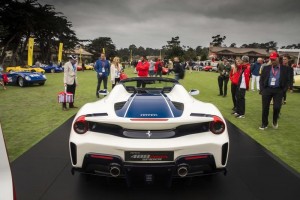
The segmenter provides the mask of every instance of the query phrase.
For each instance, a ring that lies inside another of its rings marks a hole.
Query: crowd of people
[[[251,64],[249,62],[249,57],[245,55],[241,58],[236,58],[234,62],[230,66],[227,59],[223,59],[218,68],[220,74],[218,78],[219,92],[219,96],[227,97],[227,88],[228,78],[231,82],[231,90],[233,106],[232,110],[233,110],[232,114],[236,116],[236,118],[245,118],[245,107],[246,102],[245,98],[246,94],[250,87],[250,79],[251,81],[251,90],[255,92],[255,86],[256,84],[256,89],[262,97],[262,114],[260,130],[264,130],[268,127],[269,123],[268,119],[270,107],[273,103],[273,118],[272,125],[276,130],[278,127],[278,122],[281,106],[286,103],[286,94],[288,90],[292,92],[294,72],[290,62],[290,57],[286,55],[279,57],[278,53],[275,51],[270,54],[269,59],[265,61],[261,58],[258,58],[256,62]]]
[[[96,70],[97,78],[96,97],[100,99],[100,94],[108,94],[108,84],[109,76],[113,88],[119,81],[120,83],[122,73],[124,66],[121,65],[119,57],[114,57],[111,63],[107,58],[106,60],[106,56],[103,52],[95,63],[94,68],[95,72]],[[156,76],[162,77],[163,69],[166,65],[159,57],[156,61],[152,60],[148,61],[146,56],[141,56],[140,60],[136,64],[135,69],[138,77],[151,77]],[[66,89],[65,91],[73,94],[73,102],[69,104],[69,108],[78,108],[74,104],[76,86],[78,85],[77,76],[77,71],[76,64],[78,59],[75,55],[69,56],[69,61],[65,63],[64,68],[64,84]],[[173,62],[170,58],[167,65],[168,69],[168,74],[173,73],[176,80],[183,79],[184,75],[184,66],[179,62],[179,58],[175,57]],[[137,81],[137,87],[144,87],[146,86],[145,82]],[[66,103],[63,103],[63,110],[67,110]],[[103,89],[100,88],[103,81]]]
[[[227,97],[227,87],[229,80],[231,83],[231,96],[233,104],[232,113],[237,119],[245,118],[246,106],[246,93],[251,87],[251,91],[258,91],[262,98],[262,112],[261,125],[258,129],[265,130],[269,124],[268,118],[270,107],[273,103],[273,120],[272,125],[274,129],[278,128],[278,120],[282,104],[286,104],[286,95],[287,91],[292,91],[294,74],[293,69],[290,63],[290,58],[287,54],[280,57],[276,51],[270,54],[268,61],[258,57],[257,61],[251,64],[249,62],[249,58],[246,54],[240,58],[236,58],[232,64],[225,57],[218,65],[218,81],[219,92],[218,96]],[[140,60],[136,63],[135,69],[138,77],[162,77],[163,67],[169,68],[167,74],[174,73],[174,79],[179,80],[184,78],[186,68],[190,70],[190,62],[181,64],[178,57],[171,58],[166,63],[159,58],[155,61],[151,60],[147,60],[147,56],[141,56]],[[104,53],[102,53],[96,62],[94,68],[97,74],[97,78],[96,97],[99,98],[99,93],[107,93],[107,85],[109,77],[113,88],[121,79],[121,74],[123,69],[119,57],[113,58],[112,62],[108,61]],[[77,71],[75,65],[78,59],[74,56],[70,56],[70,60],[64,66],[64,82],[67,92],[71,92],[75,97],[75,91],[77,83],[76,74]],[[145,82],[137,81],[137,87],[145,87]],[[76,108],[72,101],[68,108]],[[103,81],[104,89],[100,90]],[[62,109],[67,110],[65,103]]]

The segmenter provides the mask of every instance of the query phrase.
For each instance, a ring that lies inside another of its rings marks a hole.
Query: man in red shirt
[[[163,64],[161,60],[161,58],[158,58],[155,64],[155,69],[154,70],[156,74],[155,76],[157,77],[158,76],[162,77],[162,70]]]
[[[146,56],[142,56],[141,59],[140,63],[139,61],[136,67],[137,73],[138,73],[138,77],[148,77],[149,69],[150,65],[148,61],[147,60]],[[147,84],[143,81],[137,81],[137,87],[141,87],[141,85],[144,89],[146,85]]]

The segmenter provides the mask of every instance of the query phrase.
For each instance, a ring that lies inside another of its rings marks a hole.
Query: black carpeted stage
[[[124,181],[112,181],[108,184],[103,178],[95,177],[91,177],[89,181],[79,174],[71,175],[71,166],[68,149],[68,140],[72,119],[69,120],[36,145],[17,159],[12,164],[12,171],[18,200],[35,200],[39,199],[56,200],[76,200],[113,199],[135,199],[139,200],[154,199],[187,199],[222,199],[237,200],[241,199],[245,200],[250,199],[276,199],[285,200],[300,199],[300,178],[299,174],[293,171],[252,139],[228,122],[228,126],[230,138],[230,153],[228,165],[228,173],[225,177],[222,173],[212,177],[201,177],[193,180],[189,183],[181,181],[174,182],[172,188],[166,188],[159,184],[149,185],[141,185],[130,188],[127,187]]]

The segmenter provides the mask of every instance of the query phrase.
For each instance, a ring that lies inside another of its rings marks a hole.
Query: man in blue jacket
[[[256,81],[256,87],[259,92],[260,88],[260,84],[259,86],[260,76],[260,69],[263,62],[263,59],[258,57],[257,62],[255,62],[251,68],[251,76],[252,74],[251,83],[251,90],[254,91],[255,91],[254,86]]]
[[[110,73],[110,64],[108,60],[106,60],[106,57],[104,53],[101,53],[101,54],[100,58],[96,61],[95,66],[95,70],[97,73],[97,77],[98,81],[97,85],[96,94],[97,98],[99,98],[99,92],[102,81],[104,82],[104,89],[106,93],[107,91],[107,85],[108,77]]]

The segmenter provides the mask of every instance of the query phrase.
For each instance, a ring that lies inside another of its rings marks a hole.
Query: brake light
[[[191,160],[204,159],[208,158],[208,155],[200,155],[196,156],[189,156],[185,157],[185,160]]]
[[[108,160],[113,160],[113,157],[112,156],[108,156],[100,155],[93,154],[92,153],[91,158],[101,159]]]
[[[82,116],[78,117],[75,122],[73,126],[75,132],[79,134],[83,134],[87,132],[88,130],[88,123],[85,119],[85,117],[83,114]]]
[[[210,131],[215,134],[222,134],[224,132],[225,128],[225,124],[223,120],[219,117],[217,116],[213,116],[213,120],[214,121],[210,122]]]

